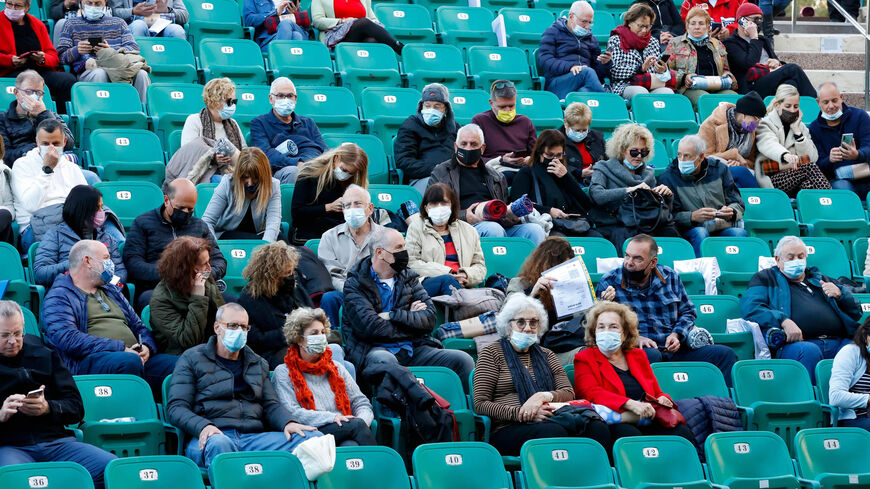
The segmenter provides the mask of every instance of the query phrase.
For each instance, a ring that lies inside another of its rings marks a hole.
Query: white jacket
[[[785,129],[778,113],[774,110],[768,113],[759,123],[756,133],[756,144],[758,152],[755,163],[755,173],[759,186],[763,188],[773,188],[770,176],[763,174],[761,162],[765,159],[770,159],[780,162],[780,170],[792,170],[792,165],[782,162],[782,155],[786,153],[809,156],[811,162],[815,163],[818,159],[818,151],[810,136],[809,130],[805,124],[801,121],[799,131],[802,136],[801,142],[795,139],[795,131],[791,130],[786,136]]]
[[[852,419],[856,417],[854,409],[868,406],[869,394],[861,394],[849,392],[850,388],[862,377],[866,370],[866,363],[857,344],[852,343],[843,347],[836,355],[834,359],[829,387],[829,401],[832,406],[839,408],[839,419]]]
[[[4,209],[10,212],[14,221],[16,214],[15,212],[13,195],[11,187],[11,168],[6,165],[1,159],[0,162],[0,209]]]
[[[42,171],[44,165],[38,146],[21,157],[15,162],[11,171],[11,186],[15,212],[19,225],[22,230],[29,226],[32,214],[39,209],[64,202],[71,189],[78,185],[88,185],[80,167],[62,155],[53,173],[47,174]]]
[[[428,221],[424,222],[419,213],[411,218],[405,240],[409,258],[409,267],[423,279],[448,274],[451,269],[445,264],[446,254],[444,241],[440,235]],[[468,278],[468,287],[474,287],[483,282],[487,273],[479,235],[476,229],[465,221],[457,220],[448,226],[448,230],[457,252],[460,270],[465,272]]]

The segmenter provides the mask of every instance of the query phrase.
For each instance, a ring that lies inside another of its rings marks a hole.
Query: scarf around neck
[[[334,394],[336,407],[345,417],[353,414],[345,383],[332,360],[332,351],[328,347],[315,363],[309,363],[302,359],[297,345],[290,345],[284,358],[284,362],[288,369],[288,375],[293,385],[297,400],[304,409],[316,410],[314,397],[302,373],[322,376],[326,375],[330,388]]]
[[[641,37],[636,34],[626,25],[620,25],[611,31],[611,35],[617,35],[620,40],[620,47],[626,52],[633,50],[643,51],[648,45],[651,39],[651,32],[647,32],[645,36]]]
[[[749,158],[752,149],[754,141],[752,137],[752,133],[744,131],[740,125],[736,120],[736,108],[732,107],[727,110],[726,117],[729,131],[729,141],[727,149],[736,148],[739,154],[744,158]]]
[[[520,404],[524,404],[531,396],[538,392],[549,392],[555,390],[555,383],[554,376],[543,350],[537,343],[531,346],[528,351],[535,376],[534,379],[520,359],[518,353],[511,344],[508,338],[501,338],[500,344],[518,396]]]
[[[203,108],[200,113],[200,119],[202,127],[202,136],[215,141],[215,124],[207,108]],[[226,120],[222,120],[222,125],[228,139],[238,150],[242,150],[241,139],[241,134],[236,130],[236,126],[230,118]]]

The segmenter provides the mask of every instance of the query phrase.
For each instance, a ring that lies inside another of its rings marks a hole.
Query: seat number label
[[[655,458],[659,457],[659,452],[657,448],[655,447],[647,447],[642,449],[642,455],[646,458]]]
[[[457,18],[460,20],[467,20],[469,19],[469,15],[467,13],[463,12],[459,12],[458,14],[457,12]]]
[[[181,91],[171,91],[170,94],[170,98],[176,100],[180,100],[184,98],[184,93]]]
[[[814,246],[811,245],[807,245],[808,254],[810,255],[815,254],[815,250]]]
[[[502,256],[507,254],[507,248],[503,246],[496,246],[492,248],[492,251],[494,255]]]
[[[119,200],[130,200],[132,197],[132,193],[129,191],[117,191],[116,194],[116,198]]]
[[[263,468],[261,464],[255,463],[250,464],[245,464],[244,468],[245,474],[250,476],[253,475],[259,475],[263,473]]]
[[[222,46],[221,48],[221,52],[225,54],[231,54],[234,52],[234,48],[231,46]]]
[[[139,476],[140,480],[145,481],[154,481],[158,480],[158,471],[155,469],[144,469],[139,471]]]
[[[461,455],[457,454],[449,454],[445,456],[445,462],[447,465],[454,466],[462,465],[463,461]]]
[[[303,53],[303,49],[299,47],[293,47],[290,49],[290,53],[293,55],[302,55]]]
[[[836,450],[840,448],[839,440],[835,439],[827,439],[823,441],[823,445],[826,450]]]
[[[348,470],[360,470],[364,468],[364,461],[360,458],[346,459],[346,466]]]
[[[201,8],[204,10],[212,10],[214,9],[214,5],[211,3],[205,2],[201,4]]]
[[[666,105],[664,101],[654,101],[653,104],[654,108],[659,109],[664,109]]]
[[[750,449],[750,445],[747,443],[735,443],[734,445],[734,449],[735,453],[742,454],[744,454],[749,453]]]
[[[130,141],[128,138],[124,137],[120,137],[116,138],[115,143],[118,146],[128,146],[130,145]]]
[[[580,255],[584,255],[585,253],[585,247],[581,246],[573,246],[572,249],[575,255],[575,256]]]
[[[247,255],[246,250],[242,249],[233,249],[229,252],[232,258],[242,259],[246,257]]]
[[[435,59],[436,57],[436,53],[433,51],[425,51],[423,54],[424,58],[429,59]]]
[[[397,97],[393,95],[387,95],[383,98],[386,103],[390,103],[391,104],[396,103],[397,99]]]
[[[324,102],[327,100],[327,96],[324,94],[314,94],[314,96],[313,97],[316,102]]]
[[[245,93],[242,93],[241,98],[242,100],[247,101],[253,101],[255,98],[254,94],[249,92]]]
[[[760,370],[758,374],[760,380],[773,380],[774,378],[774,372],[771,370]]]
[[[761,204],[761,198],[757,196],[751,196],[747,198],[748,202],[748,203],[753,205],[757,205]]]
[[[465,97],[459,96],[454,96],[453,99],[454,104],[459,104],[461,105],[466,103],[466,101]]]
[[[367,50],[363,50],[361,49],[356,51],[358,52],[356,53],[358,57],[365,58],[369,57],[369,53]]]
[[[108,91],[106,90],[97,90],[96,92],[96,96],[99,98],[109,98],[110,95]]]
[[[397,10],[393,11],[393,16],[397,18],[404,18],[405,16],[405,12],[401,10]]]
[[[379,193],[377,196],[378,200],[382,202],[388,202],[392,201],[392,195],[388,193]]]
[[[165,46],[161,44],[154,44],[156,45],[152,45],[152,51],[157,52],[164,52],[165,50]]]
[[[489,55],[489,59],[492,61],[499,61],[501,60],[501,56],[500,53],[490,53]]]
[[[31,488],[43,488],[48,487],[48,478],[44,476],[34,476],[28,478],[28,486]]]
[[[859,483],[859,479],[858,475],[849,475],[849,484],[857,484]]]
[[[554,461],[561,461],[568,460],[569,456],[567,450],[561,449],[556,449],[552,451],[552,457]]]
[[[861,303],[861,306],[862,312],[870,312],[870,303]]]
[[[688,374],[685,372],[674,372],[673,374],[673,378],[675,382],[683,383],[688,382],[689,378]]]
[[[760,480],[759,483],[759,489],[768,489],[770,486],[769,480]]]
[[[599,105],[599,101],[594,99],[591,99],[586,101],[588,106],[591,107],[598,107]]]
[[[737,246],[726,246],[724,251],[728,254],[739,254],[739,247]]]
[[[532,98],[528,97],[525,97],[521,98],[521,104],[524,105],[534,105],[534,102]]]
[[[818,200],[821,205],[828,206],[832,205],[832,199],[828,197],[822,197]]]
[[[9,94],[13,94],[14,88],[16,87],[12,86],[7,86],[6,89],[6,93]]]
[[[713,305],[709,304],[703,304],[699,306],[699,311],[704,314],[711,314],[715,312],[715,309]]]

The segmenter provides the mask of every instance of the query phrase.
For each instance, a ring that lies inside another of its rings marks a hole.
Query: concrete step
[[[865,57],[863,53],[828,53],[793,51],[777,51],[777,56],[783,61],[797,64],[806,70],[856,70],[864,72]]]
[[[843,35],[856,34],[857,32],[851,24],[844,22],[831,22],[826,18],[798,18],[794,31],[792,31],[790,17],[786,18],[780,17],[774,20],[775,28],[779,30],[783,33],[801,33],[810,34]],[[863,21],[861,25],[867,25]]]
[[[848,92],[859,92],[863,93],[865,83],[863,79],[864,75],[864,71],[851,70],[847,71],[839,70],[818,70],[805,70],[808,77],[815,87],[826,81],[833,81],[837,83],[841,91]]]
[[[845,92],[843,95],[846,104],[853,107],[864,108],[864,92]]]
[[[775,37],[775,48],[777,52],[783,51],[822,52],[828,53],[832,52],[837,53],[865,53],[865,39],[861,36],[857,34],[846,34],[831,36],[825,36],[817,34],[805,33],[783,33]]]

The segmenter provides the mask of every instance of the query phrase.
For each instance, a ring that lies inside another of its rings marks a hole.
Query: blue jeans
[[[232,429],[223,429],[221,434],[213,435],[207,439],[204,449],[200,451],[198,434],[188,442],[185,453],[187,457],[191,459],[200,467],[208,468],[214,458],[221,453],[229,453],[243,451],[259,451],[272,450],[291,451],[304,441],[323,435],[318,431],[306,431],[304,437],[294,433],[288,441],[283,431],[275,431],[256,433],[240,433]]]
[[[82,169],[83,176],[85,177],[87,184],[92,186],[96,184],[101,182],[101,178],[94,172],[90,170]]]
[[[774,8],[778,10],[783,10],[791,4],[791,0],[759,0],[758,5],[764,15],[773,14]]]
[[[256,41],[263,52],[267,52],[268,44],[274,40],[308,40],[309,38],[307,31],[290,20],[282,20],[278,25],[276,32],[272,34],[267,33],[265,30],[257,37]]]
[[[367,354],[365,358],[366,365],[374,363],[389,363],[402,365],[407,367],[414,366],[444,366],[457,373],[462,381],[463,385],[467,390],[469,376],[475,365],[473,358],[464,351],[438,348],[430,346],[414,346],[412,355],[408,356],[404,350],[400,352],[398,357],[385,348],[379,347],[373,347]]]
[[[716,366],[723,374],[727,386],[732,387],[731,372],[732,368],[737,359],[735,352],[729,347],[722,345],[710,345],[697,349],[692,349],[683,344],[680,349],[674,353],[662,352],[657,349],[643,348],[651,364],[661,361],[690,361],[707,362]]]
[[[281,185],[282,184],[290,185],[295,184],[296,179],[299,169],[297,166],[286,166],[274,172],[273,176],[280,181]]]
[[[748,168],[741,166],[733,166],[728,168],[736,185],[740,188],[758,188],[757,179]]]
[[[839,427],[855,427],[870,431],[870,417],[861,417],[859,418],[845,419],[841,419],[837,422]]]
[[[452,291],[451,287],[457,289],[462,289],[463,287],[454,276],[447,274],[439,276],[427,278],[423,279],[422,284],[430,298],[441,295],[451,295]]]
[[[333,361],[337,361],[341,362],[343,366],[347,369],[353,378],[356,379],[356,369],[354,365],[350,362],[345,359],[345,354],[343,349],[340,344],[330,343],[328,346],[332,352]]]
[[[576,75],[570,72],[547,80],[546,89],[557,95],[561,99],[565,99],[568,94],[574,92],[604,92],[604,89],[598,78],[598,74],[594,69],[587,67],[582,70]]]
[[[535,246],[541,243],[546,237],[542,227],[537,224],[531,223],[518,224],[507,229],[497,222],[489,221],[484,221],[473,225],[481,237],[520,237],[528,239],[533,242]]]
[[[841,189],[853,191],[863,200],[870,191],[870,179],[865,179],[856,181],[852,180],[835,179],[830,182],[833,189]]]
[[[133,353],[121,351],[119,352],[102,352],[87,354],[79,363],[76,375],[95,374],[124,374],[135,375],[143,378],[149,383],[153,392],[160,393],[163,381],[174,369],[178,356],[165,354],[152,355],[147,362],[143,365],[139,356]]]
[[[691,228],[684,233],[684,237],[692,244],[697,257],[701,257],[701,244],[704,239],[711,236],[734,237],[748,237],[748,232],[742,228],[728,228],[711,233],[703,226]]]
[[[97,489],[102,489],[104,485],[104,469],[109,462],[118,457],[93,445],[76,441],[75,437],[64,437],[53,441],[24,446],[0,446],[0,466],[39,462],[71,461],[82,465],[90,474]]]
[[[331,323],[331,327],[336,329],[340,328],[340,309],[343,304],[343,292],[333,290],[325,293],[322,295],[320,303],[320,308],[323,309]]]
[[[174,23],[166,26],[163,30],[156,34],[152,33],[145,21],[138,19],[131,22],[129,25],[130,30],[134,37],[164,37],[185,38],[186,36],[183,26]]]
[[[832,359],[841,348],[853,341],[849,338],[829,338],[827,339],[811,339],[787,344],[776,354],[777,358],[796,360],[802,364],[808,371],[812,382],[815,384],[815,368],[817,363],[823,359]]]

